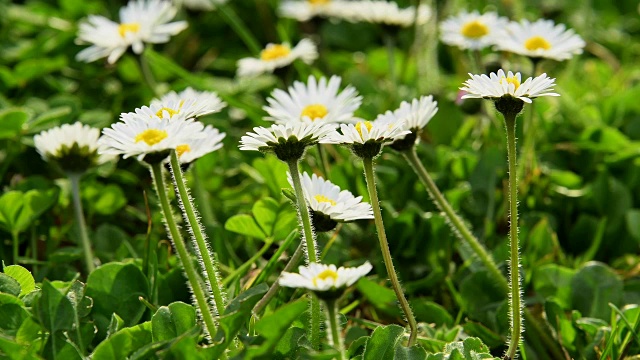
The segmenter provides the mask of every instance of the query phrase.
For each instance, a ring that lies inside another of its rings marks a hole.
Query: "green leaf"
[[[45,345],[45,352],[49,355],[46,357],[71,358],[80,358],[76,349],[68,343],[63,333],[73,329],[74,321],[74,309],[72,304],[68,298],[59,290],[54,287],[49,281],[45,280],[42,285],[42,291],[37,303],[35,312],[40,322],[43,326],[50,334]]]
[[[268,197],[260,200],[254,204],[252,209],[253,215],[256,221],[261,228],[263,232],[274,239],[282,239],[286,237],[289,232],[297,227],[297,215],[293,210],[289,203],[280,204],[274,199]]]
[[[226,308],[223,315],[220,317],[218,330],[213,339],[216,344],[212,352],[217,356],[223,353],[226,348],[230,345],[241,328],[251,316],[251,312],[256,303],[262,298],[269,288],[267,284],[261,283],[240,294],[229,303]]]
[[[410,300],[410,303],[415,315],[421,322],[432,323],[438,326],[446,325],[448,327],[452,327],[454,323],[454,319],[444,307],[434,302],[420,298]]]
[[[151,320],[153,341],[155,342],[173,339],[192,329],[196,324],[196,312],[193,306],[180,302],[175,302],[165,306],[160,307],[153,316]]]
[[[589,262],[579,269],[571,281],[572,300],[573,308],[581,312],[584,316],[597,318],[605,320],[609,319],[611,311],[608,302],[618,306],[622,303],[623,285],[622,281],[616,273],[610,268],[604,264],[596,262]]]
[[[363,360],[378,360],[393,359],[394,357],[396,344],[400,341],[401,337],[405,334],[405,329],[397,325],[389,325],[387,326],[380,326],[375,329],[366,344],[363,356]]]
[[[20,285],[20,296],[23,296],[35,289],[35,281],[31,273],[25,268],[19,265],[12,265],[4,267],[4,273],[9,276],[15,279]]]
[[[17,332],[25,320],[29,318],[29,313],[24,307],[19,304],[13,303],[5,303],[0,305],[0,319],[2,319],[0,322],[0,333],[11,336],[15,336]]]
[[[281,188],[290,188],[286,176],[286,172],[288,168],[286,164],[279,160],[274,156],[268,155],[262,158],[258,158],[253,161],[252,165],[259,173],[262,177],[262,179],[269,189],[271,197],[278,199],[281,197]]]
[[[122,329],[107,339],[101,342],[96,348],[92,355],[92,360],[104,360],[125,359],[139,349],[153,341],[152,336],[152,323],[148,321],[135,326]]]
[[[554,264],[547,264],[533,269],[533,283],[536,293],[546,298],[552,296],[563,309],[570,309],[571,305],[571,282],[576,272],[575,270]]]
[[[446,345],[443,353],[431,354],[427,356],[427,360],[470,360],[493,359],[498,359],[491,355],[488,347],[478,338],[469,337],[463,341],[453,342]]]
[[[19,109],[12,108],[0,111],[0,139],[14,139],[20,135],[22,131],[24,125],[28,119],[29,115],[26,111]]]
[[[99,330],[98,338],[104,338],[113,313],[117,313],[125,321],[125,325],[132,325],[138,322],[146,308],[138,299],[141,295],[147,299],[149,291],[148,283],[146,278],[139,268],[132,264],[118,263],[108,263],[98,268],[89,275],[86,286],[86,295],[94,300],[92,315]]]
[[[17,343],[7,337],[0,335],[0,352],[3,356],[3,359],[14,360],[37,360],[41,359],[37,354],[37,350],[35,346],[24,346]]]
[[[391,316],[397,317],[401,315],[399,307],[397,305],[397,298],[394,291],[366,278],[361,278],[357,284],[357,288],[363,295],[376,309],[385,313]]]
[[[11,191],[4,193],[0,199],[0,226],[6,229],[8,232],[17,234],[22,232],[28,228],[34,220],[40,216],[44,212],[54,205],[58,198],[58,191],[56,187],[45,191],[37,190],[30,190],[25,193],[18,191]]]
[[[298,358],[298,352],[300,345],[301,339],[305,339],[305,330],[301,328],[297,327],[289,327],[284,334],[278,343],[274,351],[274,358],[285,359],[291,359]]]
[[[264,239],[267,238],[267,234],[261,229],[256,221],[253,216],[245,214],[239,214],[231,217],[226,221],[225,225],[225,229],[239,234],[260,239]]]
[[[256,346],[252,346],[247,350],[248,358],[264,356],[271,354],[278,344],[280,340],[294,321],[298,319],[308,307],[308,299],[301,299],[284,305],[272,313],[263,317],[261,320],[256,323],[255,328],[256,333],[261,335],[262,343]]]
[[[106,338],[108,338],[124,328],[124,320],[119,316],[115,313],[113,313],[107,330],[107,334]]]
[[[19,296],[21,292],[21,288],[19,283],[12,277],[3,273],[0,273],[0,293],[9,294],[15,296]]]
[[[640,244],[640,209],[631,209],[626,212],[625,216],[626,224],[627,229],[630,235]]]

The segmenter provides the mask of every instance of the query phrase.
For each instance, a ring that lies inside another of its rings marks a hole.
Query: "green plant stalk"
[[[280,288],[279,282],[276,280],[271,286],[267,292],[263,297],[254,307],[252,313],[257,317],[265,309],[268,304],[277,293]],[[302,258],[304,253],[304,245],[301,241],[297,248],[287,264],[285,266],[283,272],[291,272],[294,267],[298,265]]]
[[[151,165],[152,178],[156,188],[166,226],[170,237],[185,271],[187,278],[194,296],[205,326],[206,332],[211,339],[216,333],[216,326],[203,290],[195,268],[188,254],[186,246],[175,221],[169,200],[167,195],[167,191],[162,172],[162,163],[156,163]]]
[[[492,277],[498,281],[500,286],[506,293],[508,290],[508,285],[507,281],[486,249],[472,233],[461,218],[457,214],[443,195],[418,158],[415,147],[401,153],[414,170],[437,207],[444,213],[454,233],[459,239],[468,244],[490,273]]]
[[[240,37],[247,47],[252,53],[259,54],[262,49],[255,37],[249,32],[246,26],[233,10],[227,5],[217,5],[216,7],[218,12],[224,19],[233,29],[239,37]]]
[[[320,145],[318,142],[317,146],[318,152],[323,173],[326,180],[330,179],[329,178],[329,166],[327,157],[321,143]]]
[[[192,236],[199,260],[206,272],[207,284],[213,294],[215,308],[215,312],[219,315],[224,311],[226,304],[224,288],[222,284],[216,262],[208,245],[201,225],[198,219],[198,215],[186,185],[182,172],[176,151],[172,149],[170,157],[170,163],[171,171],[178,196],[179,202],[183,211],[183,216],[189,227],[190,232]]]
[[[517,186],[516,147],[516,113],[504,113],[507,138],[507,144],[509,179],[509,209],[510,227],[509,231],[510,247],[510,268],[509,275],[510,299],[509,304],[510,309],[511,331],[507,353],[508,358],[514,359],[517,353],[520,343],[523,327],[521,316],[522,314],[522,307],[520,275],[519,243],[518,238],[518,190]]]
[[[375,178],[372,158],[363,158],[365,177],[372,207],[377,231],[385,266],[393,288],[395,292],[401,307],[409,324],[410,330],[408,345],[410,347],[414,345],[417,337],[417,323],[399,282],[392,260],[386,235],[382,218],[375,182]]]
[[[311,223],[311,220],[302,187],[297,159],[292,159],[287,162],[291,176],[293,185],[296,195],[299,221],[303,226],[303,232],[306,254],[308,263],[317,263],[317,247],[315,243],[315,239]],[[321,318],[319,301],[315,297],[311,297],[311,322],[309,338],[314,349],[319,349],[320,341],[320,318]]]
[[[345,354],[344,344],[340,335],[340,329],[338,321],[338,316],[337,301],[332,300],[330,301],[325,301],[325,307],[327,314],[327,324],[330,331],[326,333],[328,338],[329,343],[335,347],[339,352],[339,360],[346,360],[347,358]]]
[[[91,244],[89,240],[80,194],[80,182],[81,174],[67,174],[71,184],[71,190],[73,201],[74,212],[77,225],[79,229],[79,232],[85,263],[87,270],[87,275],[95,270],[94,259],[91,248]]]
[[[210,226],[216,223],[214,214],[210,204],[209,198],[209,194],[204,187],[202,179],[200,177],[200,172],[196,163],[192,165],[191,169],[191,173],[193,178],[193,191],[195,192],[197,201],[195,202],[200,210],[200,213],[205,226]]]

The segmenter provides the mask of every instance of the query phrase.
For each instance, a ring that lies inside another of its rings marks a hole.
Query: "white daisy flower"
[[[496,37],[504,28],[508,24],[508,19],[499,16],[494,12],[488,12],[480,15],[476,10],[470,13],[465,11],[457,15],[449,18],[440,24],[441,40],[448,45],[457,46],[462,49],[480,50],[496,43]]]
[[[345,1],[339,6],[334,6],[328,10],[329,16],[352,22],[364,22],[375,23],[394,26],[407,27],[413,25],[415,19],[417,25],[422,25],[426,23],[431,16],[431,11],[429,7],[423,4],[419,6],[417,16],[415,7],[399,8],[396,2],[382,0],[364,0],[360,1]]]
[[[203,91],[197,91],[189,87],[179,93],[172,91],[166,94],[159,99],[153,99],[149,107],[144,109],[136,109],[136,111],[145,115],[155,116],[161,118],[172,118],[176,115],[180,115],[183,118],[192,118],[218,112],[226,106],[226,103],[221,100],[215,92]]]
[[[190,163],[199,158],[209,153],[219,149],[223,146],[222,141],[227,134],[222,133],[217,129],[210,125],[208,125],[203,129],[204,137],[200,138],[189,138],[182,144],[176,145],[176,150],[180,163]]]
[[[308,204],[312,211],[312,215],[314,227],[317,231],[325,232],[334,229],[338,222],[348,222],[363,219],[373,219],[373,213],[372,206],[366,202],[362,202],[362,196],[356,197],[348,190],[341,190],[340,187],[327,180],[315,174],[309,176],[306,172],[301,174],[301,179],[303,191]],[[288,180],[291,186],[293,185],[290,173],[288,173]]]
[[[430,96],[422,96],[418,99],[414,99],[409,103],[405,101],[401,103],[399,108],[393,111],[388,111],[383,114],[378,115],[374,123],[378,123],[378,122],[387,124],[400,123],[404,130],[415,131],[419,130],[425,127],[428,123],[438,111],[437,102],[433,100],[433,96],[429,95]]]
[[[54,162],[65,171],[72,172],[81,173],[92,167],[113,159],[113,156],[103,155],[98,154],[98,147],[97,143],[100,136],[100,130],[78,122],[71,124],[65,124],[42,132],[34,136],[34,144],[36,149],[45,161]]]
[[[335,131],[330,135],[333,142],[341,144],[364,144],[368,142],[374,142],[380,144],[391,142],[402,138],[411,132],[409,130],[405,130],[402,122],[392,123],[392,124],[380,122],[361,121],[355,124],[340,124],[341,133]]]
[[[204,11],[209,11],[213,10],[217,7],[226,4],[228,0],[174,0],[175,5],[187,8],[191,10]]]
[[[511,97],[519,99],[527,103],[531,103],[533,98],[544,96],[561,96],[553,92],[553,88],[555,79],[549,77],[545,74],[532,78],[528,78],[523,84],[521,81],[521,75],[519,72],[514,74],[510,71],[506,74],[501,68],[496,74],[492,72],[490,76],[469,74],[472,78],[467,80],[460,89],[466,92],[462,99],[471,98],[483,98],[497,100],[507,95]]]
[[[305,64],[311,64],[318,56],[317,48],[313,41],[307,39],[303,39],[292,49],[288,43],[278,44],[268,44],[265,49],[261,51],[260,58],[243,58],[238,61],[238,69],[237,73],[239,77],[258,75],[264,73],[272,73],[275,69],[287,66],[292,63],[297,59],[301,59]]]
[[[270,115],[264,119],[280,123],[301,122],[312,123],[319,120],[323,123],[336,123],[353,121],[353,113],[360,106],[362,99],[354,88],[349,86],[339,93],[341,78],[333,75],[328,82],[323,76],[318,82],[314,76],[309,76],[307,84],[297,81],[286,92],[279,89],[274,90],[271,97],[267,99],[269,106],[265,106],[264,110]]]
[[[160,156],[160,159],[153,158],[154,162],[164,160],[168,155],[170,150],[175,149],[193,139],[204,138],[203,124],[192,119],[171,121],[152,117],[144,117],[133,113],[121,114],[122,121],[114,124],[109,128],[102,129],[103,136],[98,140],[100,154],[121,155],[125,158],[136,156],[138,160],[143,160],[146,155],[153,154]]]
[[[312,263],[307,267],[299,266],[299,274],[284,272],[280,275],[279,284],[285,287],[302,288],[317,292],[335,291],[352,285],[367,274],[372,270],[372,266],[369,262],[365,262],[364,264],[358,267],[345,268],[345,267],[336,268],[334,264],[328,265],[316,263]]]
[[[519,22],[513,22],[509,23],[499,36],[496,44],[498,49],[534,58],[547,58],[559,61],[570,59],[574,55],[581,54],[585,44],[584,40],[571,29],[566,29],[565,25],[561,24],[556,25],[553,21],[541,19],[532,23],[526,20]]]
[[[314,17],[319,16],[326,17],[336,12],[335,8],[340,8],[340,5],[345,3],[348,1],[338,0],[304,0],[300,1],[296,0],[285,1],[281,1],[278,11],[281,16],[287,18],[291,18],[302,22],[307,21]]]
[[[94,44],[77,54],[76,58],[80,61],[90,62],[107,57],[107,62],[111,64],[118,60],[130,45],[136,54],[141,54],[144,49],[144,43],[164,43],[169,41],[171,35],[175,35],[185,29],[187,25],[186,21],[169,22],[175,15],[177,10],[169,1],[159,0],[131,0],[126,6],[120,9],[120,22],[116,23],[102,16],[92,15],[88,17],[88,22],[80,24],[78,39],[79,43],[89,43]]]

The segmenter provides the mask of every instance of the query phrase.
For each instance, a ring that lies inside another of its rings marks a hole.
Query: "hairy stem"
[[[79,232],[85,263],[87,270],[87,275],[95,270],[94,257],[91,248],[91,244],[89,240],[80,195],[80,182],[81,174],[67,174],[71,184],[71,190],[73,201],[74,211],[75,217]]]
[[[410,347],[414,345],[417,337],[417,323],[407,300],[402,289],[395,270],[391,256],[382,218],[375,182],[375,178],[372,158],[363,158],[364,169],[367,186],[374,215],[375,222],[384,262],[388,275],[401,307],[409,324],[410,330],[410,335],[408,345]]]
[[[330,344],[332,344],[339,352],[339,360],[346,360],[346,357],[343,343],[342,338],[340,335],[340,330],[337,305],[337,301],[333,300],[331,301],[326,301],[325,306],[329,331],[327,335]]]
[[[222,284],[216,262],[206,241],[202,227],[198,219],[198,214],[193,204],[184,179],[176,151],[171,151],[170,160],[171,171],[178,196],[183,212],[183,216],[189,227],[190,232],[201,263],[205,270],[208,284],[213,294],[213,298],[215,307],[215,311],[219,316],[224,311],[226,304],[224,288]]]

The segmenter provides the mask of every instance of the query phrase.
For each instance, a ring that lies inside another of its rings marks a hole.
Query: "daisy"
[[[334,264],[329,265],[314,263],[310,263],[308,267],[299,266],[299,274],[293,273],[283,272],[280,277],[279,282],[281,286],[296,288],[303,288],[313,291],[318,295],[319,292],[335,291],[352,285],[367,274],[372,270],[372,266],[368,261],[358,267],[344,267],[336,268]]]
[[[581,54],[585,44],[584,40],[571,29],[566,29],[565,25],[561,24],[556,25],[553,21],[541,19],[532,23],[526,20],[519,22],[511,22],[507,26],[501,33],[496,44],[498,49],[523,55],[533,58],[546,58],[560,61],[569,59],[574,55]]]
[[[215,92],[201,91],[197,91],[189,87],[179,93],[172,91],[163,96],[159,99],[153,99],[149,107],[143,109],[136,109],[136,111],[145,115],[155,116],[161,118],[173,118],[176,114],[184,118],[192,118],[218,112],[226,106],[226,103],[221,100]]]
[[[422,25],[426,23],[432,15],[429,7],[425,5],[420,5],[417,11],[417,16],[415,7],[399,8],[397,3],[389,1],[379,1],[364,0],[362,1],[348,1],[339,9],[337,6],[330,9],[329,14],[334,17],[340,18],[347,21],[354,22],[363,22],[376,23],[393,26],[407,27],[413,25],[415,19],[417,25]]]
[[[334,126],[330,124],[320,123],[312,123],[310,124],[298,122],[300,123],[274,124],[270,128],[258,127],[254,127],[253,132],[249,132],[241,138],[240,150],[251,150],[265,152],[274,152],[279,159],[286,162],[292,160],[297,160],[301,158],[306,147],[320,143],[332,143],[328,135],[335,131]]]
[[[219,130],[210,125],[208,125],[203,129],[204,137],[200,138],[189,138],[182,144],[176,145],[176,150],[180,163],[190,163],[199,158],[209,153],[219,149],[223,146],[222,141],[226,135],[225,133],[220,133]]]
[[[292,49],[288,43],[278,44],[268,44],[265,49],[261,51],[260,58],[243,58],[238,61],[238,76],[252,76],[264,73],[272,73],[275,69],[287,66],[292,63],[297,59],[301,59],[305,64],[311,64],[318,56],[317,48],[313,41],[307,39],[303,39]]]
[[[533,98],[544,96],[559,96],[559,94],[553,92],[553,88],[555,79],[549,77],[545,74],[532,78],[528,78],[523,84],[521,81],[521,75],[519,72],[514,74],[510,71],[506,74],[501,68],[497,73],[490,73],[490,76],[469,74],[472,78],[467,80],[460,89],[467,93],[461,99],[472,98],[482,98],[495,100],[507,97],[516,98],[527,103],[531,103]]]
[[[106,57],[108,62],[112,64],[119,59],[130,45],[136,54],[141,54],[144,49],[144,43],[164,43],[169,41],[170,36],[178,33],[185,29],[187,25],[186,21],[169,22],[175,15],[177,10],[169,1],[159,0],[132,0],[125,7],[120,9],[120,22],[116,23],[102,16],[90,15],[87,22],[80,24],[78,42],[94,44],[77,54],[76,58],[80,61],[91,62]]]
[[[496,35],[507,25],[508,21],[505,17],[500,17],[494,12],[488,12],[481,15],[476,11],[469,13],[465,11],[456,16],[452,16],[440,24],[441,40],[448,45],[457,46],[462,49],[480,50],[496,43]]]
[[[399,151],[408,150],[414,146],[418,137],[419,133],[428,123],[438,111],[437,102],[433,100],[433,95],[419,97],[421,99],[413,99],[411,103],[403,101],[398,109],[378,115],[374,123],[380,123],[389,125],[399,123],[403,130],[407,130],[411,132],[404,137],[393,142],[390,146],[394,149]]]
[[[155,155],[145,161],[149,162],[158,162],[164,160],[168,155],[170,151],[194,139],[199,139],[205,136],[202,123],[190,119],[186,120],[170,121],[166,119],[139,116],[134,113],[121,114],[122,121],[114,124],[109,128],[102,129],[103,136],[98,140],[100,154],[123,155],[124,159],[135,155],[140,162],[148,155]]]
[[[275,88],[271,98],[266,99],[270,106],[265,106],[264,110],[270,115],[264,119],[282,123],[297,123],[301,122],[310,123],[317,121],[324,123],[336,123],[353,121],[353,113],[360,106],[362,99],[354,88],[349,86],[339,93],[341,78],[333,75],[328,81],[323,77],[318,80],[313,76],[309,76],[307,84],[297,81],[286,92]]]
[[[64,172],[78,173],[82,173],[92,167],[100,164],[112,159],[114,156],[102,155],[98,154],[98,148],[97,143],[100,136],[100,130],[78,122],[71,124],[67,124],[44,131],[34,136],[34,144],[36,149],[45,161],[52,162],[58,165]]]
[[[360,121],[355,124],[341,124],[340,129],[341,133],[335,131],[329,135],[331,141],[340,144],[350,147],[354,154],[361,158],[373,158],[379,154],[384,143],[392,143],[403,138],[412,132],[403,129],[403,124],[399,122],[391,124],[380,122]]]
[[[348,1],[338,0],[304,0],[300,1],[296,0],[282,1],[278,10],[278,11],[282,17],[295,19],[302,22],[307,21],[317,16],[327,17],[331,14],[336,12],[335,8],[340,8],[342,4],[346,3]]]
[[[310,177],[307,173],[303,173],[301,179],[303,191],[308,205],[312,211],[312,216],[314,227],[317,231],[325,232],[334,229],[338,222],[348,222],[363,219],[373,219],[373,211],[371,205],[362,201],[362,196],[356,197],[348,190],[342,190],[336,185],[329,181],[315,174]],[[289,183],[293,186],[291,175],[288,174]]]

